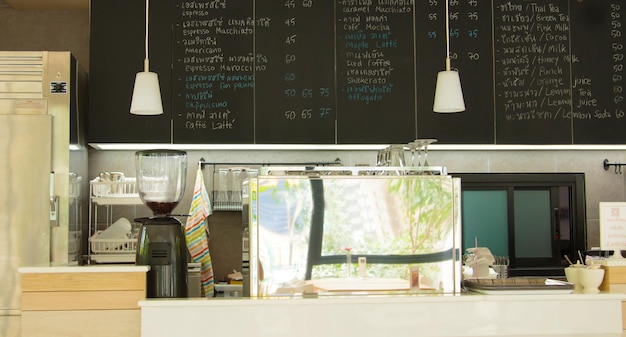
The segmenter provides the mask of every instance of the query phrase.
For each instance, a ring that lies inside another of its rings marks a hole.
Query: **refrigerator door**
[[[18,268],[22,266],[32,266],[50,263],[50,184],[52,115],[10,115],[0,113],[0,185],[0,317],[19,315],[21,291]],[[0,321],[0,335],[6,336],[4,329],[11,328]]]

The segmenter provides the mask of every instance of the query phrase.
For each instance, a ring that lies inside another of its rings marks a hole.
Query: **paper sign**
[[[600,246],[601,250],[614,250],[618,251],[622,250],[626,250],[626,202],[599,202],[600,230]]]

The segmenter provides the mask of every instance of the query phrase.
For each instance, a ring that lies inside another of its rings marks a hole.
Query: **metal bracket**
[[[610,163],[608,159],[605,159],[603,162],[603,168],[608,171],[611,166],[614,166],[614,170],[615,174],[622,174],[622,167],[625,166],[626,166],[626,163]]]

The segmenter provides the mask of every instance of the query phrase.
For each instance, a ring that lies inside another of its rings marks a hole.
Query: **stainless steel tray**
[[[563,294],[572,293],[574,289],[574,284],[549,278],[529,277],[520,277],[518,278],[492,279],[467,279],[462,281],[463,287],[471,291],[486,294]]]

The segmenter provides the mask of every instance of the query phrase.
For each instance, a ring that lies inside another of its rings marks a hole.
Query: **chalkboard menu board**
[[[174,15],[172,51],[173,55],[173,108],[172,112],[173,128],[173,138],[179,143],[254,143],[254,66],[260,64],[253,59],[253,33],[255,28],[252,2],[242,5],[227,5],[227,1],[173,1],[172,11]]]
[[[256,15],[261,20],[257,24],[255,39],[255,46],[258,66],[255,74],[255,107],[256,127],[255,140],[259,143],[312,143],[331,144],[335,142],[335,128],[336,110],[335,106],[334,47],[333,2],[316,0],[296,1],[266,1],[256,4]]]
[[[415,102],[416,101],[413,17],[414,9],[410,1],[380,1],[376,2],[358,1],[337,1],[335,9],[336,15],[336,77],[338,86],[337,95],[337,134],[339,143],[386,143],[415,138],[416,113]]]
[[[170,53],[151,54],[152,63],[171,62],[171,73],[159,76],[170,81],[166,85],[172,124],[171,141],[175,143],[324,144],[406,143],[416,138],[434,138],[445,144],[617,144],[626,142],[626,124],[624,101],[624,40],[622,23],[626,10],[619,0],[449,0],[449,33],[452,67],[460,72],[467,110],[457,114],[435,114],[432,109],[437,72],[445,69],[446,45],[445,0],[286,0],[274,1],[252,0],[158,0],[171,5],[154,7],[167,13],[157,13],[159,30],[169,29]],[[92,10],[92,38],[106,35],[106,11]],[[91,61],[91,81],[118,81],[120,77],[97,65],[97,58]],[[143,31],[140,20],[121,11],[115,21],[127,22],[121,26]],[[120,0],[92,0],[92,9],[99,3],[111,7]],[[109,50],[120,60],[119,54],[132,51]],[[99,53],[107,53],[107,48],[98,48]],[[92,50],[99,44],[92,40]],[[127,57],[135,61],[137,54]]]

